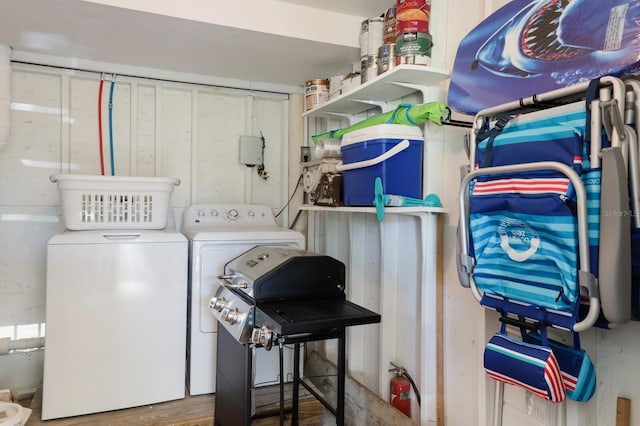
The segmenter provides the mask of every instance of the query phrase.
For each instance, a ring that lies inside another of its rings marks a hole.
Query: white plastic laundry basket
[[[63,219],[66,228],[70,230],[133,229],[161,229],[166,228],[171,194],[175,186],[181,183],[177,178],[148,177],[95,176],[91,175],[52,175],[49,180],[57,183],[61,194]]]

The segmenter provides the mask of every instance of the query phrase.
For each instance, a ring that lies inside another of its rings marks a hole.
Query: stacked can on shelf
[[[396,20],[395,5],[386,10],[384,16],[383,39],[383,44],[379,49],[377,62],[378,66],[377,70],[378,74],[385,72],[392,68],[396,65],[395,47],[396,43]]]
[[[377,61],[379,52],[379,48],[383,45],[383,37],[384,17],[376,17],[367,19],[362,22],[360,36],[361,60],[361,83],[368,81],[377,76]]]
[[[396,9],[396,45],[395,49],[396,57],[396,64],[405,64],[430,65],[431,61],[432,38],[429,32],[429,22],[431,6],[431,0],[397,0]]]
[[[384,17],[384,21],[383,44],[395,44],[396,38],[396,9],[394,5],[385,11]]]
[[[313,80],[310,80],[305,83],[305,110],[307,111],[320,105],[328,101],[329,99],[329,80],[325,79],[317,79]]]

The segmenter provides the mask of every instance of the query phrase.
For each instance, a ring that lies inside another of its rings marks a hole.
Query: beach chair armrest
[[[573,331],[578,332],[585,331],[594,325],[598,319],[600,314],[600,299],[598,282],[594,275],[588,271],[580,270],[578,273],[578,282],[581,290],[585,289],[589,298],[589,311],[584,319],[573,326]]]
[[[466,288],[470,288],[470,277],[473,271],[475,264],[474,258],[466,253],[462,253],[461,246],[462,244],[466,244],[466,242],[462,241],[459,236],[460,232],[458,228],[458,239],[456,249],[458,278],[461,285]]]
[[[631,291],[631,239],[630,235],[631,217],[627,181],[627,176],[621,148],[616,147],[601,150],[602,162],[600,232],[600,254],[598,281],[602,312],[609,322],[619,324],[627,322],[631,316],[631,304],[629,298]]]
[[[600,312],[600,299],[597,297],[589,297],[589,310],[587,315],[582,321],[575,323],[573,327],[573,331],[577,333],[584,331],[588,329],[594,325],[598,319]]]

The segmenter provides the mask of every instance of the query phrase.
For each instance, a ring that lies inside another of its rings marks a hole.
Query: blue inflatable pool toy
[[[640,0],[514,0],[491,15],[469,33],[460,44],[454,64],[447,103],[454,110],[467,114],[474,114],[485,108],[582,82],[604,75],[625,76],[640,70]]]

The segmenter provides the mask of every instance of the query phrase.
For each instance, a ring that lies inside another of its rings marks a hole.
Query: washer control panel
[[[197,229],[211,227],[209,226],[223,225],[226,227],[235,225],[242,226],[276,226],[276,222],[274,214],[270,207],[261,205],[249,204],[203,204],[199,205],[193,205],[186,210],[183,217],[184,226]]]

